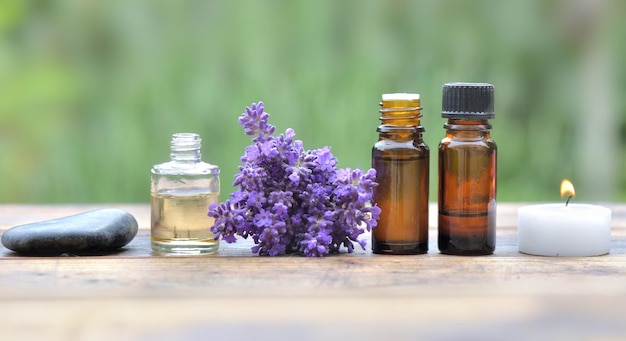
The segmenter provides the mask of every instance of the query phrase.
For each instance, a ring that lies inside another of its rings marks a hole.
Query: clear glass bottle
[[[446,135],[439,145],[438,246],[441,253],[456,255],[481,255],[492,254],[495,249],[496,227],[496,157],[497,147],[490,135],[491,126],[487,120],[494,118],[494,85],[483,83],[448,83],[443,86],[442,117],[449,119],[445,125]]]
[[[384,94],[380,104],[381,124],[378,128],[379,140],[372,148],[372,167],[377,171],[376,180],[379,184],[373,192],[373,202],[381,208],[380,218],[377,225],[372,231],[372,252],[383,254],[419,254],[428,252],[428,205],[429,183],[429,150],[422,138],[424,129],[420,124],[421,111],[419,94],[396,93],[398,94]]]
[[[213,203],[219,202],[220,184],[218,167],[201,161],[201,140],[198,134],[190,133],[173,134],[171,141],[171,161],[153,166],[151,173],[151,247],[155,253],[170,255],[197,255],[213,253],[217,251],[219,244],[210,230],[215,220],[208,216],[208,207]]]

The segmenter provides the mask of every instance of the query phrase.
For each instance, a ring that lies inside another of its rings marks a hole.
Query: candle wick
[[[568,206],[570,199],[574,196],[571,195],[569,196],[568,196],[565,206]]]

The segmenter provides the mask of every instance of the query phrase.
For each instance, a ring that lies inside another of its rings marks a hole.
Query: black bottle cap
[[[447,118],[474,119],[490,119],[495,117],[494,108],[494,85],[486,83],[468,83],[456,82],[454,83],[447,83],[443,85],[442,108],[442,117]]]

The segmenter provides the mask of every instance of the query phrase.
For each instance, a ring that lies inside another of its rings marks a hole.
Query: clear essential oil
[[[169,255],[197,255],[214,253],[218,250],[219,244],[210,230],[215,220],[208,216],[208,208],[211,204],[219,202],[219,195],[220,187],[218,167],[201,161],[200,152],[200,137],[196,134],[173,134],[171,148],[171,161],[157,165],[152,168],[151,187],[151,245],[154,252]]]
[[[449,119],[445,125],[446,135],[439,145],[438,246],[441,253],[456,255],[485,255],[494,253],[496,238],[496,157],[497,147],[490,135],[491,126],[487,120],[495,117],[494,109],[493,85],[482,83],[449,83],[444,85],[443,94],[442,116]]]
[[[206,232],[213,224],[213,218],[207,219],[207,209],[210,205],[219,201],[219,193],[201,193],[193,192],[185,193],[179,192],[174,194],[164,193],[152,193],[151,204],[155,209],[151,211],[151,218],[153,222],[152,237],[152,241],[159,244],[160,247],[168,249],[181,247],[183,248],[194,244],[198,241],[205,243],[218,243],[212,236]]]
[[[423,128],[420,124],[421,111],[419,94],[385,94],[380,104],[381,124],[378,128],[379,140],[372,148],[372,167],[377,171],[376,180],[379,185],[374,189],[372,201],[381,209],[380,218],[377,225],[372,229],[372,252],[383,254],[419,254],[428,252],[428,204],[429,182],[429,150],[422,138]]]

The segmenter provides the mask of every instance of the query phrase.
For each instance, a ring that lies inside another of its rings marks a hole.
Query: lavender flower
[[[275,126],[269,124],[269,114],[265,112],[263,102],[248,106],[238,120],[246,135],[253,136],[252,144],[246,148],[233,184],[239,188],[222,204],[214,204],[209,207],[209,216],[216,218],[212,229],[217,239],[221,238],[229,243],[236,242],[236,235],[246,238],[251,236],[255,244],[251,252],[272,256],[298,251],[305,256],[322,256],[339,250],[344,245],[350,253],[354,250],[354,241],[365,249],[366,241],[357,239],[364,231],[376,226],[381,208],[370,204],[373,190],[377,186],[374,169],[363,171],[359,169],[336,169],[337,161],[328,147],[312,150],[304,150],[302,142],[294,139],[296,132],[288,128],[284,133],[274,136]]]

